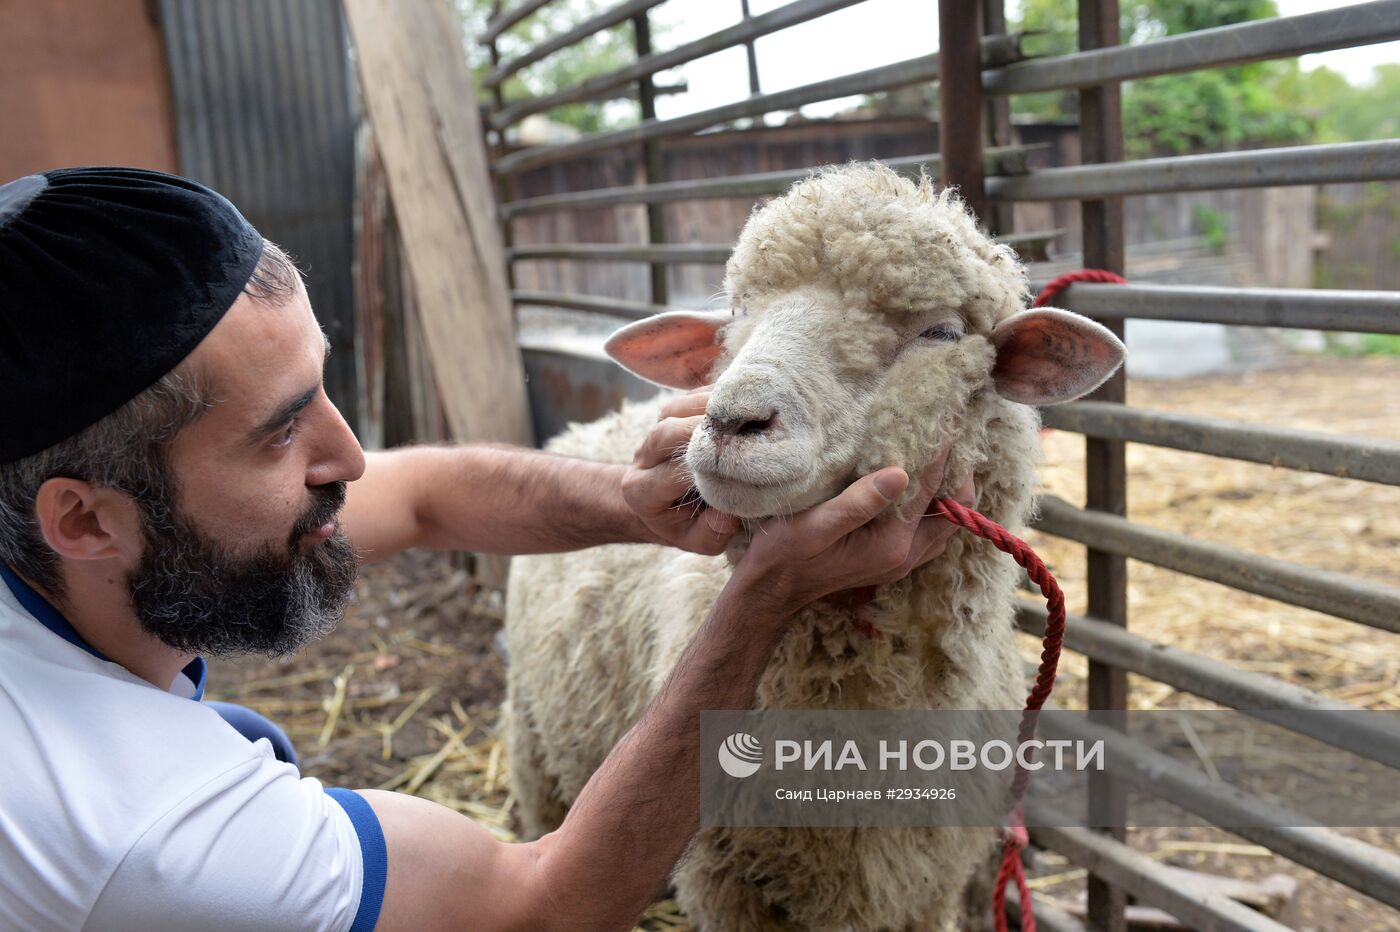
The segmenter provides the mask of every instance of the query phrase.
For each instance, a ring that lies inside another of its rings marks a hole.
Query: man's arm
[[[628,929],[656,894],[694,831],[698,805],[698,723],[701,710],[747,707],[788,613],[768,607],[746,608],[747,588],[738,585],[727,590],[638,724],[623,738],[585,788],[560,829],[531,844],[504,845],[471,820],[423,800],[392,793],[364,791],[384,830],[390,870],[378,929]]]
[[[622,542],[665,543],[704,554],[718,554],[738,527],[737,520],[696,502],[678,503],[692,487],[683,463],[670,455],[686,442],[702,415],[710,393],[704,390],[666,401],[657,424],[631,465],[608,464],[501,445],[418,447],[367,454],[365,475],[349,485],[341,522],[364,562],[374,562],[413,547],[507,554],[554,552]]]
[[[363,477],[350,485],[341,521],[365,563],[381,560],[412,546],[508,554],[553,552],[610,543],[649,541],[647,530],[623,501],[620,489],[626,466],[593,462],[507,446],[473,445],[414,448],[368,453]]]
[[[789,619],[802,607],[834,591],[892,581],[939,554],[955,529],[939,517],[921,517],[941,479],[941,463],[905,512],[915,517],[875,519],[909,482],[899,469],[886,469],[858,481],[837,498],[791,519],[772,523],[753,542],[718,601],[639,722],[620,741],[574,803],[561,829],[533,843],[505,845],[468,819],[432,803],[392,793],[364,792],[380,819],[388,849],[389,874],[379,929],[626,929],[656,894],[696,828],[698,815],[699,712],[750,707],[759,677]]]

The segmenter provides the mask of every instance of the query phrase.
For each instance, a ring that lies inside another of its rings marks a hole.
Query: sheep
[[[606,754],[639,717],[716,599],[760,519],[793,513],[830,498],[859,476],[895,464],[914,476],[949,447],[944,492],[973,474],[979,511],[1014,531],[1031,516],[1039,451],[1037,405],[1069,400],[1095,388],[1119,366],[1124,348],[1108,330],[1070,312],[1026,307],[1026,275],[1011,249],[987,238],[953,192],[907,179],[876,163],[823,170],[752,213],[726,266],[727,312],[663,314],[623,327],[606,344],[612,357],[641,377],[682,390],[716,380],[705,418],[683,455],[705,502],[749,521],[724,556],[708,557],[647,545],[613,545],[580,552],[516,558],[510,572],[506,616],[510,665],[506,727],[510,777],[526,836],[553,830]],[[1014,564],[983,540],[960,533],[940,558],[876,592],[870,601],[829,599],[803,609],[783,636],[760,682],[755,709],[1019,709],[1027,684],[1013,636]],[[676,896],[701,930],[958,928],[961,894],[973,870],[986,866],[997,837],[991,828],[732,828],[701,830],[673,874]],[[558,453],[625,463],[657,420],[659,401],[630,403],[594,423],[572,426],[549,446]]]

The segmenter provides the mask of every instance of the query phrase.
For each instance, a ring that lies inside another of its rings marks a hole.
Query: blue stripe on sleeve
[[[363,861],[363,877],[360,901],[350,932],[372,932],[377,922],[383,901],[387,874],[387,849],[380,823],[372,808],[364,798],[352,790],[336,787],[324,791],[343,808],[349,816],[359,839]]]

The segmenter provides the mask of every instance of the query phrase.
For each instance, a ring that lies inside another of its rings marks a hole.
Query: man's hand
[[[897,516],[878,517],[908,486],[908,475],[897,467],[884,468],[860,479],[837,497],[789,519],[770,519],[761,526],[735,572],[768,597],[780,601],[794,611],[833,592],[894,582],[942,554],[957,527],[939,515],[928,513],[931,501],[943,482],[947,450],[920,475],[920,488]],[[971,507],[975,505],[975,490],[970,476],[951,494],[954,499]]]
[[[694,493],[693,480],[684,460],[684,452],[692,434],[702,421],[711,392],[709,385],[689,394],[670,399],[663,404],[657,424],[637,451],[632,465],[622,479],[623,498],[657,542],[706,555],[720,554],[740,525],[737,518],[711,508]]]

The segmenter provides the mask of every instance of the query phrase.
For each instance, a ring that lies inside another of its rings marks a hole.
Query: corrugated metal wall
[[[266,237],[292,252],[307,273],[311,303],[336,348],[326,373],[328,391],[353,428],[360,427],[352,281],[355,135],[358,106],[349,62],[348,37],[339,0],[160,0],[159,7],[170,71],[181,172],[216,189],[234,201]]]

